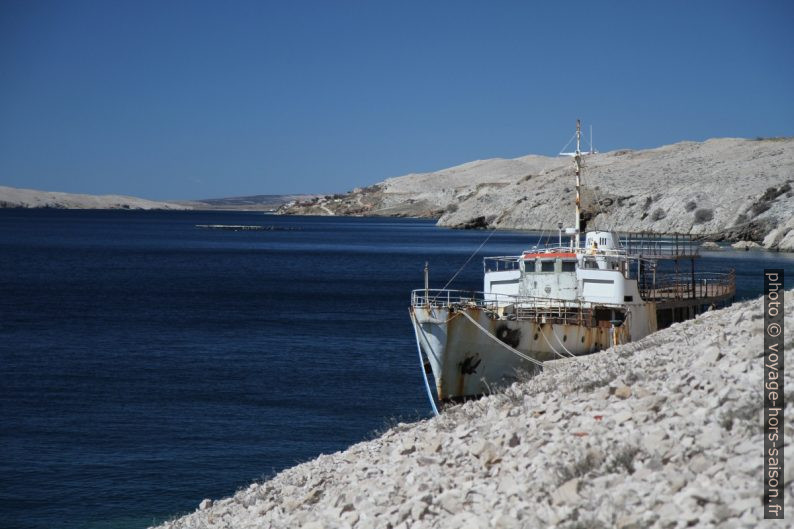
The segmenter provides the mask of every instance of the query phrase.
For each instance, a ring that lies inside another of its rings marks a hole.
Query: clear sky
[[[683,140],[794,135],[794,3],[787,1],[540,2],[398,1],[82,1],[0,0],[0,185],[82,193],[124,193],[156,199],[199,198],[259,194],[340,192],[411,172],[430,171],[477,159],[555,153],[569,140],[577,117],[594,126],[596,148],[603,150],[654,147]]]

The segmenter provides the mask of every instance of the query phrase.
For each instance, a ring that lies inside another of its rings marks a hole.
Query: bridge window
[[[554,272],[554,261],[552,260],[543,260],[545,261],[541,261],[541,271],[544,272]]]
[[[576,261],[572,260],[570,261],[562,261],[562,271],[565,272],[575,272],[576,268]]]

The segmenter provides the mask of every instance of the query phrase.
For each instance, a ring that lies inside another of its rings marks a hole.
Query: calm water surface
[[[323,453],[333,452],[370,437],[392,421],[427,417],[428,411],[407,310],[410,289],[422,287],[424,261],[431,261],[431,286],[441,287],[487,236],[482,232],[444,230],[420,220],[276,217],[256,213],[0,210],[0,526],[11,528],[140,528],[195,508],[202,498],[228,496],[240,487]],[[760,252],[714,252],[705,254],[698,268],[717,271],[736,267],[740,299],[761,294],[763,267],[786,267],[790,287],[793,257]],[[481,290],[481,256],[515,254],[538,240],[537,233],[495,233],[451,287]],[[197,229],[196,224],[244,224],[272,226],[277,230],[236,232]]]

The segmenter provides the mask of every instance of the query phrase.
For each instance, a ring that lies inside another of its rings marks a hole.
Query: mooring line
[[[483,327],[467,313],[464,311],[460,312],[467,318],[487,336],[509,351],[537,366],[542,367],[544,362],[535,359],[519,351],[507,344],[503,342]]]
[[[433,412],[436,417],[440,415],[434,400],[425,368],[422,353],[418,331],[417,329],[421,330],[424,335],[424,331],[421,327],[415,313],[410,310],[414,325],[414,329],[420,363],[420,367],[429,401]]]

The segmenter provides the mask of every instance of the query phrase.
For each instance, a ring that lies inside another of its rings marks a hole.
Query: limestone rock
[[[566,504],[572,504],[578,501],[580,498],[578,494],[579,482],[579,478],[575,478],[567,481],[556,489],[553,494],[552,500],[555,505]]]
[[[360,443],[341,453],[321,457],[283,471],[265,483],[254,484],[221,501],[203,500],[194,513],[163,524],[161,528],[176,529],[243,527],[418,528],[590,526],[597,527],[755,527],[762,518],[759,478],[764,461],[757,454],[763,442],[759,428],[762,359],[756,358],[763,319],[761,299],[704,314],[630,344],[589,356],[549,362],[541,374],[494,395],[446,409],[440,417],[394,427],[378,439]],[[787,465],[783,479],[785,503],[794,506],[794,465]],[[785,292],[785,325],[794,329],[794,291]],[[784,384],[794,388],[794,355],[785,355]],[[794,405],[782,410],[788,440],[794,431]],[[613,382],[614,396],[609,395],[610,381],[640,378],[632,387]]]
[[[748,250],[761,248],[761,245],[753,241],[739,241],[730,245],[735,249],[744,250]]]
[[[630,397],[632,393],[631,387],[624,385],[620,385],[615,389],[614,396],[623,399]]]
[[[791,189],[794,170],[794,138],[763,140],[723,138],[697,142],[684,142],[646,150],[597,153],[585,158],[585,184],[582,190],[582,208],[588,218],[587,227],[615,226],[627,232],[680,233],[708,236],[723,241],[763,241],[765,247],[786,251],[794,251],[794,202]],[[561,214],[572,210],[574,201],[572,162],[567,158],[528,155],[519,158],[479,160],[432,172],[403,175],[341,195],[316,197],[304,202],[294,202],[278,210],[283,214],[404,216],[423,216],[439,219],[439,225],[474,229],[487,228],[549,230],[556,233]],[[720,166],[720,178],[714,178],[714,168]]]

